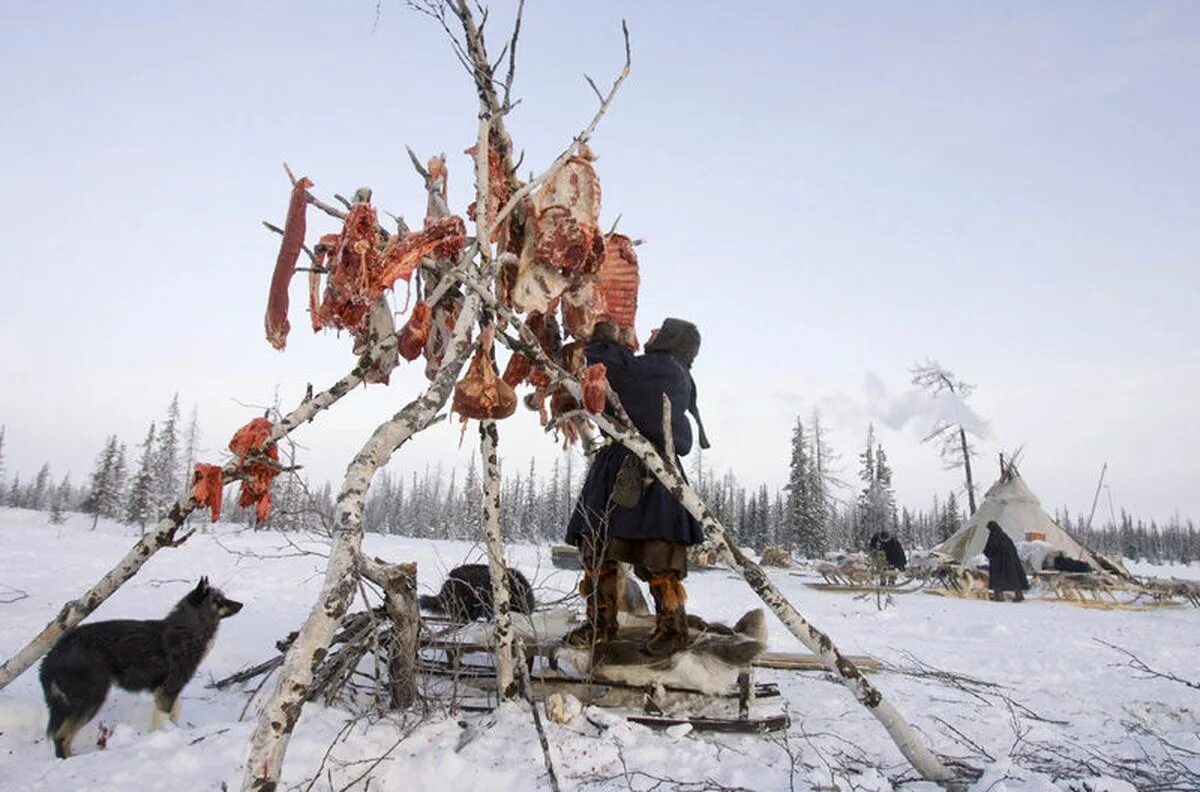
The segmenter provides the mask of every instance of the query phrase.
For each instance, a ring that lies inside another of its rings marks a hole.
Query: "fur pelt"
[[[596,646],[594,654],[588,649],[564,645],[557,650],[557,657],[568,662],[582,674],[592,674],[598,679],[625,683],[638,686],[659,683],[668,686],[692,689],[711,694],[727,692],[732,688],[738,671],[747,667],[766,649],[767,634],[764,610],[756,609],[745,614],[732,628],[718,623],[707,623],[692,614],[688,616],[691,639],[687,648],[666,657],[654,657],[643,652],[641,646],[653,627],[651,621],[628,619],[616,639]]]

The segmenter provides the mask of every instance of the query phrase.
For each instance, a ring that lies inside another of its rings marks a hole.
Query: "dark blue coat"
[[[606,532],[607,536],[639,541],[658,539],[691,545],[704,539],[700,525],[657,479],[647,486],[636,506],[628,508],[612,504],[610,498],[617,473],[629,450],[614,442],[600,450],[592,462],[568,525],[566,541],[577,546],[594,531]],[[590,343],[585,350],[588,364],[605,363],[608,380],[637,429],[662,453],[664,446],[662,399],[665,392],[671,405],[673,443],[678,456],[686,455],[692,447],[692,431],[686,413],[693,396],[693,384],[689,371],[671,354],[657,351],[637,356],[615,341],[600,340]]]

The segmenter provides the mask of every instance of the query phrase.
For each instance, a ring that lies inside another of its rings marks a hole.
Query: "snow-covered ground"
[[[891,665],[913,670],[918,663],[993,685],[962,686],[892,670],[873,674],[874,682],[940,753],[961,757],[985,772],[972,790],[1129,790],[1135,787],[1114,779],[1105,762],[1136,758],[1147,769],[1171,755],[1192,773],[1200,772],[1200,691],[1177,682],[1136,674],[1125,656],[1098,641],[1126,648],[1155,670],[1200,682],[1200,610],[1187,606],[1140,611],[1087,609],[1034,598],[1020,605],[905,594],[881,611],[872,599],[808,589],[803,577],[772,569],[773,579],[807,619],[828,633],[843,652],[872,655]],[[322,550],[319,542],[292,543],[280,534],[223,531],[194,535],[183,547],[161,551],[92,618],[160,618],[203,573],[246,608],[223,625],[213,649],[184,693],[181,726],[150,732],[151,697],[114,690],[98,717],[76,739],[77,758],[57,761],[44,735],[45,710],[35,668],[0,692],[0,790],[210,790],[240,787],[252,722],[240,718],[248,692],[210,690],[205,684],[275,655],[274,642],[300,624],[320,586],[325,559],[299,550]],[[794,723],[786,736],[670,735],[623,722],[601,728],[582,718],[569,725],[546,724],[563,789],[646,789],[667,778],[657,789],[890,789],[903,780],[906,789],[935,789],[918,782],[882,728],[843,688],[815,672],[759,671],[756,679],[780,683]],[[388,790],[521,790],[550,788],[530,713],[516,706],[488,715],[449,715],[436,708],[426,718],[359,720],[346,729],[347,713],[313,704],[306,706],[286,759],[283,788],[304,788],[325,760],[314,789],[354,787]],[[126,552],[135,535],[128,528],[103,522],[92,532],[89,517],[71,514],[65,526],[49,525],[44,514],[0,508],[0,602],[0,632],[0,656],[10,656]],[[422,591],[435,590],[447,569],[466,560],[483,560],[480,546],[369,535],[366,550],[389,560],[417,561]],[[707,618],[731,621],[760,604],[742,580],[725,570],[695,572],[688,578],[689,609]],[[548,547],[513,546],[509,560],[535,581],[543,602],[573,588],[576,574],[551,567]],[[777,620],[769,615],[771,650],[804,651]],[[1200,579],[1200,567],[1133,567],[1136,573]],[[1078,767],[1070,780],[1044,772],[1056,765]],[[101,723],[113,730],[103,751],[96,744]]]

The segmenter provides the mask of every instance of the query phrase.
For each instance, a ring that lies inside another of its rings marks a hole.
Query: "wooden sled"
[[[1116,610],[1140,612],[1157,610],[1164,608],[1174,608],[1181,607],[1181,603],[1171,600],[1159,600],[1141,601],[1137,600],[1125,601],[1113,601],[1093,599],[1079,599],[1067,597],[1041,597],[1041,601],[1053,603],[1066,604],[1087,609],[1102,610]]]
[[[786,711],[773,700],[781,698],[778,686],[772,683],[752,683],[748,671],[741,674],[736,688],[717,694],[686,688],[658,685],[643,686],[581,678],[558,671],[543,671],[531,676],[532,698],[542,704],[551,694],[571,694],[585,706],[596,706],[617,713],[625,720],[656,728],[687,724],[700,731],[758,734],[785,729],[791,724]],[[492,711],[497,702],[495,674],[491,667],[471,664],[455,667],[448,664],[423,661],[418,668],[422,675],[438,677],[477,691],[482,695],[461,697],[459,705],[462,710],[472,712]]]
[[[873,594],[877,592],[881,594],[903,594],[912,593],[921,589],[921,584],[908,585],[912,581],[906,581],[900,584],[891,586],[879,586],[855,584],[849,584],[818,582],[805,582],[805,586],[814,590],[838,593]]]
[[[647,656],[640,647],[652,628],[654,620],[626,615],[616,639],[590,648],[570,647],[560,641],[566,629],[553,636],[546,627],[525,639],[532,697],[542,702],[553,693],[572,695],[585,704],[620,711],[623,718],[657,728],[687,723],[696,729],[750,733],[760,733],[787,727],[789,721],[783,709],[769,703],[780,696],[777,685],[752,683],[753,662],[764,654],[766,630],[763,611],[755,610],[743,617],[734,628],[695,620],[705,627],[692,630],[688,648],[666,657]],[[482,698],[463,708],[489,708],[496,703],[496,684],[490,659],[472,662],[467,659],[473,654],[490,655],[492,648],[487,624],[466,625],[463,632],[441,633],[422,642],[421,673],[476,690]],[[788,663],[776,654],[763,662],[780,667],[799,667],[803,662]],[[484,640],[462,640],[480,636]]]

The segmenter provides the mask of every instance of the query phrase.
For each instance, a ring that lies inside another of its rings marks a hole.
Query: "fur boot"
[[[676,572],[667,572],[650,580],[650,590],[655,603],[656,615],[656,627],[642,648],[645,653],[655,656],[666,656],[686,648],[688,644],[688,629],[685,608],[686,592]]]
[[[586,613],[586,623],[567,634],[563,640],[570,645],[581,648],[613,640],[617,633],[618,596],[620,587],[619,572],[616,562],[606,562],[597,570],[585,570],[579,585],[580,594],[585,599]]]

